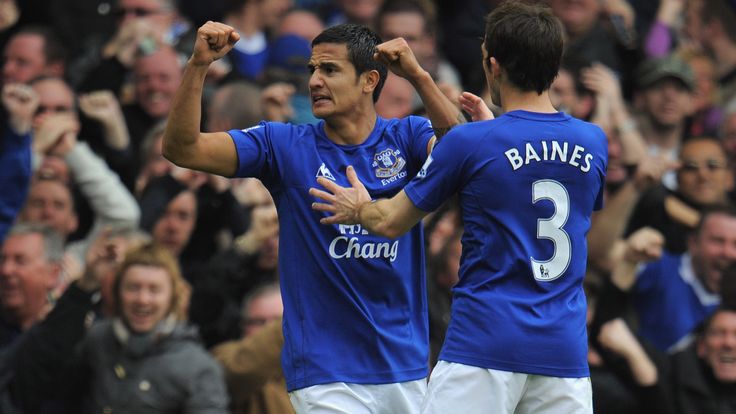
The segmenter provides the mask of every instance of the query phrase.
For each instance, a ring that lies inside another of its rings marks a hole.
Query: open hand
[[[346,172],[348,180],[351,186],[350,188],[343,187],[330,180],[323,177],[318,177],[317,182],[328,191],[325,191],[310,187],[309,194],[327,202],[327,203],[316,202],[311,205],[314,210],[332,213],[334,215],[320,219],[320,223],[325,224],[359,224],[359,209],[365,204],[371,202],[371,198],[363,183],[359,180],[353,166],[348,166]]]

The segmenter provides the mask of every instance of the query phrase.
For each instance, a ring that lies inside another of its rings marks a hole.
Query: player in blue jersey
[[[488,15],[482,51],[483,63],[493,100],[505,111],[498,119],[465,124],[452,130],[434,150],[416,177],[395,197],[374,201],[359,180],[362,171],[348,167],[349,189],[319,178],[318,182],[330,192],[314,188],[309,191],[324,202],[315,202],[313,209],[334,214],[322,220],[326,224],[359,225],[373,234],[398,238],[451,195],[459,193],[464,225],[463,248],[458,285],[454,288],[451,318],[443,347],[429,383],[428,395],[422,410],[426,413],[592,413],[592,395],[587,360],[586,305],[582,284],[586,266],[586,238],[593,210],[601,207],[607,159],[607,139],[600,128],[555,110],[547,92],[557,73],[563,49],[562,26],[547,7],[507,1]]]
[[[428,330],[422,230],[418,225],[396,240],[369,234],[358,225],[320,226],[325,214],[312,211],[309,191],[319,177],[347,186],[346,167],[351,164],[366,178],[366,186],[373,197],[389,197],[400,191],[421,168],[437,136],[462,120],[460,112],[439,90],[426,71],[421,68],[403,38],[381,43],[377,35],[361,25],[340,25],[328,29],[315,38],[309,65],[312,73],[309,83],[313,114],[322,121],[307,126],[265,122],[247,129],[215,133],[200,133],[200,103],[202,87],[209,64],[227,53],[239,36],[228,26],[210,21],[199,29],[197,40],[172,108],[164,138],[164,155],[181,166],[228,176],[250,176],[260,178],[270,191],[277,206],[280,225],[279,269],[284,306],[282,363],[292,403],[298,413],[417,413],[425,394],[428,371]],[[373,108],[387,74],[387,67],[411,81],[422,97],[435,128],[425,118],[381,119]]]

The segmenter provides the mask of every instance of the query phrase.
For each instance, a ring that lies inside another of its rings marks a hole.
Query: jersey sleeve
[[[274,174],[275,162],[274,144],[271,138],[272,134],[271,132],[272,126],[269,122],[262,121],[259,125],[240,130],[232,130],[228,131],[234,142],[238,158],[238,166],[235,177],[253,177],[261,179],[265,179]]]
[[[417,116],[408,116],[408,122],[410,130],[410,136],[413,138],[410,143],[412,160],[413,164],[418,166],[423,164],[426,160],[428,155],[427,146],[434,135],[434,131],[429,120],[425,118]]]
[[[469,152],[462,149],[468,147],[463,144],[463,136],[453,130],[445,136],[440,144],[436,145],[433,151],[427,158],[418,174],[407,185],[404,190],[408,197],[416,207],[424,211],[432,211],[439,207],[444,201],[460,189],[461,185],[468,173],[466,166],[469,165]]]

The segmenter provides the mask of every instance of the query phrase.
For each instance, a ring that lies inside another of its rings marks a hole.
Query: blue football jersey
[[[639,335],[647,340],[662,351],[668,351],[680,341],[687,338],[701,322],[714,312],[720,303],[720,296],[707,290],[695,273],[692,264],[692,259],[689,254],[677,255],[665,253],[660,259],[643,266],[632,289],[631,294],[639,323]]]
[[[284,345],[282,363],[289,390],[331,382],[374,384],[400,382],[425,378],[428,374],[428,324],[422,228],[419,224],[404,236],[392,240],[370,234],[359,225],[322,225],[318,221],[329,214],[312,210],[311,204],[317,200],[308,194],[309,187],[319,187],[316,177],[324,177],[342,186],[350,186],[345,173],[347,165],[352,165],[373,198],[392,197],[416,174],[426,159],[428,142],[434,134],[428,121],[417,116],[396,120],[378,119],[373,131],[363,144],[351,146],[339,145],[328,139],[324,131],[324,123],[297,125],[264,122],[250,129],[229,131],[235,143],[239,160],[238,177],[258,177],[270,191],[277,206],[280,226],[279,265],[284,306]]]
[[[594,208],[600,208],[607,161],[607,140],[601,129],[563,113],[547,114],[514,110],[493,120],[462,125],[450,131],[436,147],[418,174],[404,190],[417,207],[426,211],[434,210],[449,196],[459,192],[464,228],[459,281],[453,291],[451,319],[439,359],[485,368],[558,377],[584,377],[589,375],[587,360],[586,303],[582,287],[587,257],[586,237]]]

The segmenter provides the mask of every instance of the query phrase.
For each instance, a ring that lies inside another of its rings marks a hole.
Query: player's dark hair
[[[324,43],[345,44],[348,52],[348,58],[359,75],[372,70],[376,70],[379,74],[379,80],[377,85],[373,92],[373,103],[377,101],[386,79],[388,71],[387,67],[381,63],[373,59],[376,48],[382,41],[380,37],[376,33],[366,26],[354,24],[341,24],[329,28],[320,33],[312,42],[312,47]]]
[[[511,83],[523,91],[535,91],[540,94],[549,88],[558,72],[563,51],[563,28],[561,23],[552,13],[550,7],[540,4],[528,4],[516,1],[506,1],[494,9],[486,18],[485,49],[489,58],[494,57],[505,71]]]

